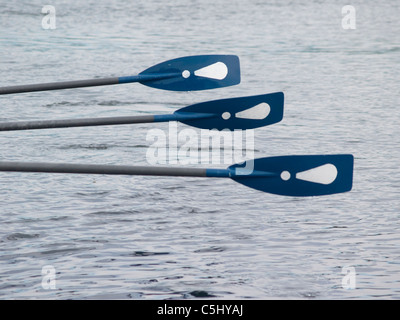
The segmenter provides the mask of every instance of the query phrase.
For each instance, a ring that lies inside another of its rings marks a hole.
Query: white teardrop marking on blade
[[[338,172],[336,167],[332,164],[326,164],[309,170],[297,173],[296,176],[297,179],[315,183],[323,184],[327,185],[333,183],[335,180],[337,176]]]
[[[237,113],[235,114],[236,118],[246,119],[259,120],[265,119],[269,114],[271,110],[271,109],[270,105],[264,102],[255,106]]]
[[[222,62],[218,62],[197,70],[194,73],[196,76],[209,78],[213,79],[222,80],[226,77],[228,73],[228,69],[226,65]]]

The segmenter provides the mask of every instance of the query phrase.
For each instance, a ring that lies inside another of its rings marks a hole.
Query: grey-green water
[[[286,97],[284,120],[278,124],[255,130],[255,157],[294,154],[351,153],[355,156],[354,187],[350,193],[316,198],[290,198],[261,193],[223,179],[86,176],[10,173],[0,173],[0,299],[141,299],[194,298],[199,295],[215,299],[347,299],[400,298],[400,270],[399,141],[400,3],[394,0],[381,3],[374,1],[333,2],[323,1],[183,1],[163,2],[146,0],[124,1],[51,1],[56,10],[56,30],[42,29],[42,1],[8,1],[0,0],[0,86],[7,85],[128,75],[133,75],[156,63],[186,55],[224,53],[237,55],[241,58],[242,82],[239,86],[204,92],[178,93],[156,90],[138,84],[1,96],[0,121],[6,121],[167,113],[190,104],[215,99],[283,91]],[[168,124],[7,132],[0,133],[0,160],[73,162],[146,165],[146,153],[151,143],[145,140],[147,133],[154,127],[168,132]],[[342,6],[352,4],[356,10],[356,30],[342,29]],[[343,288],[343,267],[353,267],[356,274],[355,289]],[[41,269],[50,265],[56,271],[55,288],[47,286]]]

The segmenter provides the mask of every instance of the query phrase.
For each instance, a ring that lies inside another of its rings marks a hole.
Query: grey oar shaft
[[[95,79],[85,80],[69,81],[49,83],[36,84],[22,85],[11,86],[5,87],[0,88],[0,95],[9,94],[30,92],[41,91],[55,90],[76,88],[98,86],[119,84],[119,77],[112,77],[110,78]]]
[[[124,124],[145,123],[149,123],[154,122],[154,115],[145,115],[143,116],[134,116],[114,117],[92,118],[75,119],[57,120],[31,121],[25,121],[4,123],[0,123],[0,131],[28,130],[35,129],[63,128],[72,127],[94,126],[109,125],[120,125]]]
[[[55,173],[91,174],[123,175],[139,175],[162,176],[181,176],[206,177],[206,169],[200,168],[160,167],[142,166],[104,165],[96,165],[56,163],[40,163],[18,162],[0,162],[0,171],[15,172],[32,172]]]

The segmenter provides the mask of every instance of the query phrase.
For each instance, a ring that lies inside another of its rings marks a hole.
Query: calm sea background
[[[255,0],[191,1],[117,0],[59,1],[0,1],[0,86],[128,75],[134,75],[157,63],[182,56],[201,54],[234,54],[240,57],[243,81],[238,86],[201,92],[167,92],[136,84],[0,96],[0,121],[31,120],[169,113],[184,106],[209,100],[283,91],[285,95],[285,115],[281,123],[255,130],[255,157],[297,154],[352,153],[355,157],[354,186],[350,193],[311,198],[291,198],[262,193],[225,179],[130,177],[19,173],[0,173],[0,299],[241,299],[400,299],[400,150],[399,146],[400,4],[399,0],[377,1],[267,1]],[[157,128],[168,132],[168,123],[0,133],[0,161],[41,161],[147,165],[146,153],[151,144],[145,138],[150,129]],[[56,7],[56,30],[43,30],[41,9],[45,3]],[[356,30],[342,29],[342,7],[349,4],[356,8]],[[53,266],[56,272],[56,289],[45,289],[42,285],[44,266]],[[345,289],[342,285],[344,267],[353,267],[356,274],[355,289]],[[223,165],[199,165],[206,167],[227,167]],[[188,127],[178,124],[179,131]]]

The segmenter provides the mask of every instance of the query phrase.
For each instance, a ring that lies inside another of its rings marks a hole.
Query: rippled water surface
[[[0,0],[0,86],[6,85],[131,75],[165,60],[187,55],[217,53],[237,54],[241,60],[242,80],[241,85],[211,91],[184,93],[161,91],[136,84],[0,96],[0,121],[70,118],[169,113],[189,104],[215,99],[281,91],[285,92],[285,113],[283,121],[275,125],[255,130],[255,157],[295,154],[352,153],[355,157],[354,187],[350,193],[314,198],[291,198],[262,193],[224,179],[133,177],[19,173],[0,173],[0,299],[166,299],[170,298],[255,299],[400,299],[399,117],[400,43],[400,1],[354,1],[357,21],[356,30],[343,30],[342,25],[342,8],[347,2],[329,3],[322,1],[178,1],[166,2],[146,0],[124,1],[53,1],[56,11],[56,30],[42,30],[42,1],[13,2]],[[145,137],[154,127],[168,133],[168,124],[103,127],[7,132],[0,133],[0,161],[41,161],[147,165],[146,154],[151,144]],[[355,289],[343,289],[344,267],[353,267],[356,273]],[[45,289],[43,266],[52,266],[56,273],[56,287]]]

